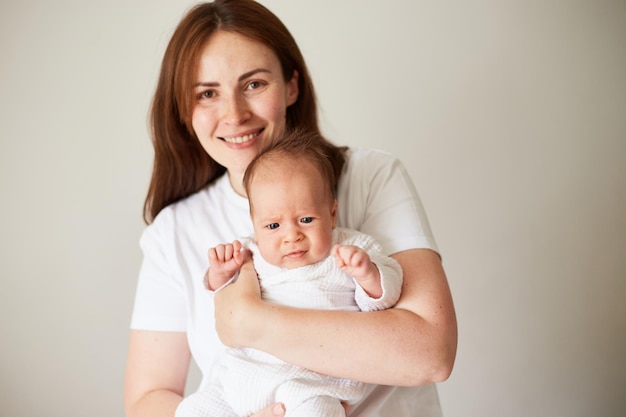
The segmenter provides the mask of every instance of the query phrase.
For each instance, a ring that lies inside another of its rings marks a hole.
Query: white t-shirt
[[[214,329],[213,293],[203,287],[203,277],[208,265],[207,248],[253,234],[247,199],[235,193],[226,174],[199,192],[162,210],[151,225],[144,230],[140,242],[144,257],[140,272],[131,327],[135,329],[186,332],[193,357],[203,374],[202,386],[210,379],[213,362],[225,350]],[[383,152],[374,150],[351,149],[338,186],[338,226],[355,229],[370,235],[381,245],[383,252],[388,255],[411,248],[426,248],[437,250],[422,204],[409,176],[399,160]],[[373,417],[429,417],[442,416],[435,385],[431,384],[420,387],[398,387],[378,386],[359,404],[351,408],[350,416]]]

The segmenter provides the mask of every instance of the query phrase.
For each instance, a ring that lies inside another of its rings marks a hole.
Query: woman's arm
[[[126,417],[173,417],[177,406],[181,402],[184,391],[191,356],[188,346],[186,334],[181,332],[168,332],[131,330],[124,389]]]
[[[380,384],[410,386],[443,381],[450,375],[456,355],[457,333],[455,312],[447,280],[438,254],[428,249],[412,249],[392,255],[401,264],[404,274],[402,294],[395,308],[373,312],[359,312],[304,310],[269,304],[260,300],[256,277],[250,264],[244,265],[238,281],[215,298],[217,329],[221,339],[227,345],[253,347],[270,353],[286,361],[326,374]]]
[[[167,332],[131,330],[125,382],[125,408],[127,417],[173,417],[179,404],[182,400],[191,355],[189,350],[185,333],[177,332]],[[282,417],[285,413],[284,404],[274,403],[250,417]]]

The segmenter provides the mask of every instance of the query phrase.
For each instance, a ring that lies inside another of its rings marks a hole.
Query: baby
[[[294,132],[262,152],[250,163],[244,177],[244,184],[249,200],[254,236],[209,249],[209,268],[205,276],[205,283],[210,290],[218,290],[234,280],[247,255],[251,253],[260,284],[262,298],[268,302],[299,308],[368,311],[390,308],[397,302],[401,292],[402,272],[397,262],[381,253],[379,245],[369,236],[356,231],[337,227],[336,175],[322,147],[306,133]],[[343,404],[357,403],[367,391],[367,385],[360,382],[324,375],[283,361],[264,352],[249,348],[229,348],[217,366],[218,374],[209,387],[186,398],[177,409],[176,417],[245,417],[274,402],[284,402],[288,417],[313,417],[346,416]]]

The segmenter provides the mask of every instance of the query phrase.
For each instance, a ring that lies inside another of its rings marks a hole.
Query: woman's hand
[[[239,276],[235,282],[216,293],[214,297],[216,330],[221,341],[226,345],[232,347],[250,347],[250,341],[254,340],[255,334],[258,330],[253,321],[264,304],[261,300],[260,288],[257,275],[250,257],[248,257],[240,269]]]
[[[286,411],[285,406],[281,403],[276,403],[267,407],[259,412],[250,417],[277,417],[284,416]],[[348,414],[349,410],[349,405],[342,402],[342,406],[344,407],[346,415]]]
[[[285,406],[281,403],[276,403],[267,407],[251,416],[252,417],[279,417],[285,415]]]

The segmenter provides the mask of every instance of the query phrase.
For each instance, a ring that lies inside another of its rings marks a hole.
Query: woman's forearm
[[[184,391],[190,359],[190,354],[185,333],[179,332],[166,332],[131,330],[125,378],[124,394],[126,417],[174,417],[176,408],[182,399]]]
[[[373,383],[391,385],[418,385],[446,380],[451,372],[456,354],[457,332],[454,309],[447,282],[438,255],[428,250],[413,250],[400,253],[395,256],[402,266],[405,276],[402,296],[396,307],[389,310],[365,313],[310,310],[302,310],[267,304],[257,307],[253,319],[245,326],[248,330],[245,341],[247,345],[270,353],[286,361],[323,373]]]
[[[284,360],[325,374],[385,385],[419,385],[446,380],[451,370],[450,347],[432,326],[410,312],[399,309],[364,313],[299,310],[279,307],[267,316],[272,322],[273,333],[258,339],[252,346],[270,353]]]

